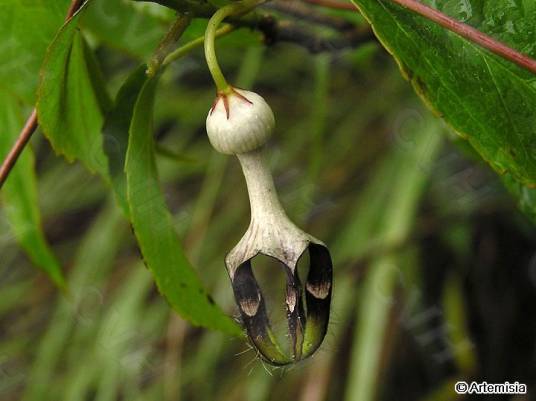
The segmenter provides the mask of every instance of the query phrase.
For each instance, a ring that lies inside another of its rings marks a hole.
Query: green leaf
[[[158,44],[163,35],[166,33],[166,25],[158,18],[141,13],[134,8],[135,4],[128,4],[131,2],[102,0],[94,0],[84,13],[81,21],[81,25],[97,38],[105,44],[140,59],[148,59]]]
[[[103,130],[104,138],[104,150],[108,159],[109,172],[112,184],[117,200],[125,215],[129,215],[126,190],[126,178],[124,170],[126,156],[129,138],[129,130],[135,105],[139,94],[148,79],[146,72],[147,66],[144,64],[134,70],[120,89],[113,107],[107,115]]]
[[[96,172],[107,178],[107,164],[104,152],[101,131],[103,124],[103,116],[109,106],[109,100],[91,53],[77,27],[81,9],[70,22],[64,25],[49,48],[41,72],[41,79],[39,89],[37,106],[39,121],[45,135],[49,140],[56,153],[64,155],[68,161],[81,160],[86,167],[92,172]]]
[[[181,244],[172,224],[172,220],[159,185],[155,161],[153,133],[153,114],[155,95],[158,77],[147,80],[141,91],[135,106],[130,131],[130,136],[125,168],[127,179],[127,192],[132,225],[145,261],[154,276],[160,292],[166,297],[171,305],[180,315],[194,324],[236,335],[241,335],[241,329],[216,306],[204,289],[199,278],[182,251]]]
[[[5,213],[15,238],[24,249],[34,264],[43,270],[58,287],[65,288],[65,283],[59,263],[47,244],[41,225],[41,218],[38,206],[38,198],[33,154],[30,148],[26,148],[20,156],[3,187],[2,191]],[[0,90],[0,132],[0,157],[2,161],[15,141],[23,125],[23,121],[20,108],[16,100],[11,96]]]
[[[0,0],[0,53],[0,87],[22,99],[28,104],[35,102],[35,93],[38,81],[38,73],[47,48],[62,24],[70,2],[69,0],[34,1],[6,0]]]
[[[419,16],[388,1],[382,0],[353,0],[365,17],[371,22],[376,34],[382,43],[395,58],[403,71],[425,103],[441,116],[461,135],[466,138],[487,162],[500,174],[510,173],[516,181],[528,186],[536,186],[536,112],[536,76]],[[505,0],[487,2],[480,0],[466,0],[463,7],[452,7],[452,2],[438,2],[429,0],[424,2],[497,38],[532,56],[536,57],[536,32],[533,28],[536,23],[536,7]]]

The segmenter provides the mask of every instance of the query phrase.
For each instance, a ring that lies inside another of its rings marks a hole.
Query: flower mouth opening
[[[329,320],[332,286],[332,263],[328,248],[319,244],[310,243],[295,266],[288,266],[284,262],[272,257],[268,258],[273,266],[274,262],[284,267],[286,281],[283,288],[279,288],[279,294],[284,293],[284,302],[275,302],[271,299],[266,299],[266,286],[281,285],[281,281],[277,279],[275,271],[270,277],[272,283],[262,280],[262,290],[253,271],[261,273],[258,261],[258,256],[264,256],[262,252],[240,264],[236,269],[231,279],[235,298],[241,317],[242,322],[250,341],[262,359],[275,366],[282,366],[298,362],[310,356],[320,347],[326,334]],[[281,330],[275,332],[273,328],[280,329],[279,321],[274,325],[273,315],[283,316],[283,312],[286,319],[286,328],[282,335]],[[298,265],[309,262],[305,283],[301,283]],[[280,306],[282,310],[272,310]],[[283,342],[288,337],[287,344]]]

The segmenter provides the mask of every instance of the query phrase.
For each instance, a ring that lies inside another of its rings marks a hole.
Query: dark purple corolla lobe
[[[305,286],[302,286],[296,264],[287,264],[288,260],[277,260],[284,265],[287,281],[285,292],[285,303],[288,326],[288,336],[290,343],[291,354],[287,356],[273,334],[261,289],[258,284],[253,272],[252,263],[253,258],[240,263],[234,270],[232,263],[227,265],[231,280],[237,305],[239,309],[243,325],[251,342],[264,360],[274,365],[284,365],[297,362],[312,355],[322,343],[328,328],[332,287],[332,264],[328,249],[323,245],[311,242],[306,247],[309,257],[310,264]],[[303,298],[307,304],[304,308]],[[292,242],[286,245],[292,247]]]

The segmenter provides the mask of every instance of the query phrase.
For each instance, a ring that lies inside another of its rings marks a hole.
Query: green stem
[[[179,16],[171,27],[166,36],[162,39],[148,64],[147,75],[151,77],[154,76],[161,66],[169,53],[171,47],[182,35],[191,22],[191,17],[185,14]]]
[[[209,21],[205,34],[205,38],[204,45],[206,61],[211,74],[216,85],[218,92],[225,92],[229,91],[230,87],[225,78],[218,63],[215,48],[215,39],[218,27],[228,16],[245,13],[249,11],[263,1],[256,0],[252,1],[246,0],[247,1],[227,5],[216,11]]]
[[[195,39],[178,48],[174,51],[169,54],[165,59],[162,64],[163,67],[166,67],[173,62],[183,57],[195,48],[200,47],[204,44],[205,40],[204,36]],[[215,37],[223,36],[237,29],[231,25],[226,25],[216,31]]]

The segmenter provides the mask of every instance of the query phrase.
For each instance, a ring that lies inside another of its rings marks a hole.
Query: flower
[[[271,174],[264,162],[264,146],[272,133],[275,123],[272,111],[263,98],[256,93],[232,88],[224,93],[219,93],[207,117],[206,125],[209,138],[214,148],[220,152],[237,156],[245,176],[251,208],[251,221],[246,233],[224,259],[241,317],[249,338],[263,359],[274,365],[284,365],[298,361],[312,355],[322,343],[328,327],[332,289],[332,263],[329,250],[322,242],[298,228],[287,216],[279,201]],[[287,356],[281,349],[272,332],[262,292],[255,278],[251,261],[259,254],[269,256],[282,263],[287,274],[285,299],[288,328],[292,354]],[[309,271],[303,289],[297,269],[298,262],[307,250],[309,254]],[[305,309],[302,301],[305,293]]]

